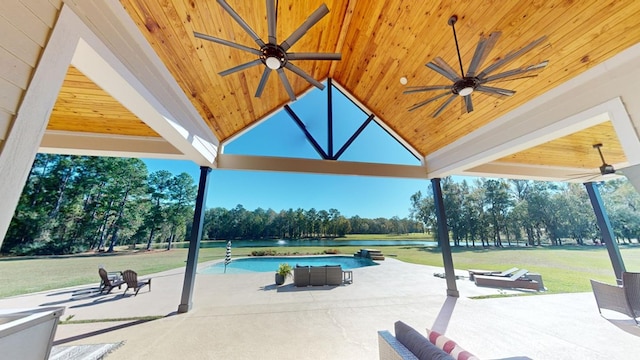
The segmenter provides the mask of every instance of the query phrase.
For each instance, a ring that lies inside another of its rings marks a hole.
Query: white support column
[[[49,117],[61,87],[78,42],[78,36],[68,24],[78,19],[65,5],[61,12],[56,25],[39,61],[33,77],[10,128],[3,146],[0,150],[0,198],[2,202],[0,209],[0,246],[1,246],[36,154],[47,125]]]

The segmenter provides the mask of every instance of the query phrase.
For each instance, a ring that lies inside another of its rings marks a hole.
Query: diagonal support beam
[[[309,132],[304,124],[293,110],[288,106],[290,105],[285,105],[284,108],[288,114],[300,128],[303,132],[316,151],[321,157],[322,159],[326,160],[330,159],[329,157]]]
[[[371,114],[365,121],[347,141],[340,149],[333,158],[333,160],[337,160],[355,140],[362,132],[367,126],[374,118],[374,114]]]

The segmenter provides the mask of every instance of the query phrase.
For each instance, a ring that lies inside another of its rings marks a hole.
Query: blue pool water
[[[281,263],[287,263],[293,267],[297,265],[306,266],[337,265],[341,265],[343,270],[376,265],[378,264],[369,259],[357,258],[350,256],[323,256],[301,257],[288,257],[256,257],[236,259],[227,265],[226,273],[268,272],[275,272]],[[224,272],[224,262],[220,262],[202,269],[199,273],[206,274],[220,274]]]

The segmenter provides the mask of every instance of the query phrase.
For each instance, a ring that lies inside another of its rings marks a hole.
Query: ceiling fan
[[[293,53],[287,51],[312,27],[330,11],[324,3],[315,11],[286,39],[279,44],[276,39],[277,17],[277,7],[274,0],[266,0],[268,35],[268,42],[265,43],[225,0],[216,0],[258,45],[259,49],[253,48],[226,40],[200,33],[194,32],[195,37],[231,47],[257,55],[257,59],[251,61],[220,72],[221,77],[264,63],[265,68],[254,97],[260,97],[272,70],[277,72],[284,87],[288,94],[291,101],[297,100],[284,71],[286,68],[321,90],[325,87],[303,70],[290,62],[294,60],[341,60],[341,53]]]
[[[590,181],[600,176],[613,175],[622,175],[620,171],[616,170],[614,166],[606,162],[601,149],[603,145],[602,143],[592,144],[593,149],[597,149],[599,155],[602,162],[601,166],[599,168],[599,173],[573,174],[577,176],[569,179],[570,180],[575,180],[579,179],[586,178],[586,182]]]
[[[409,87],[403,94],[433,91],[444,91],[444,92],[410,107],[408,111],[412,111],[444,97],[449,96],[432,115],[435,119],[457,97],[461,97],[465,100],[463,108],[467,113],[474,111],[471,94],[476,91],[493,96],[501,97],[514,95],[516,91],[496,87],[486,86],[486,83],[538,76],[534,74],[522,75],[532,71],[542,69],[548,65],[548,59],[537,64],[510,70],[493,75],[489,75],[510,62],[528,52],[545,40],[546,36],[539,38],[521,49],[509,53],[501,59],[479,71],[478,70],[485,60],[500,36],[502,32],[492,32],[488,37],[481,36],[470,64],[465,75],[462,63],[455,28],[455,24],[458,19],[454,14],[447,22],[452,27],[460,68],[460,75],[447,63],[441,57],[437,57],[425,65],[453,82],[453,84],[447,85],[425,86]]]

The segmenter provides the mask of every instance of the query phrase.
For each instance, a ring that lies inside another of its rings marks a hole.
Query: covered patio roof
[[[291,48],[297,52],[341,52],[342,61],[291,61],[318,81],[329,78],[380,124],[422,159],[424,178],[465,175],[581,182],[598,174],[601,161],[592,144],[600,143],[607,162],[619,169],[640,164],[640,148],[633,115],[639,113],[636,88],[639,32],[637,17],[640,5],[630,1],[612,4],[595,1],[503,4],[479,3],[459,5],[449,1],[373,1],[338,0],[325,2],[330,11]],[[253,97],[265,67],[261,64],[226,76],[217,73],[255,58],[253,54],[193,37],[194,30],[255,48],[253,40],[219,3],[170,1],[162,6],[153,2],[116,1],[92,2],[52,0],[40,7],[27,0],[14,0],[3,23],[10,35],[2,46],[6,54],[2,59],[12,70],[2,74],[4,99],[0,140],[9,141],[13,125],[30,92],[56,93],[54,104],[41,105],[46,129],[40,138],[31,138],[41,152],[185,159],[214,168],[251,167],[244,162],[225,161],[224,144],[259,123],[291,101],[277,76],[269,78],[261,97]],[[517,91],[514,96],[498,98],[473,92],[474,112],[464,114],[458,99],[436,118],[431,115],[442,104],[440,100],[411,112],[408,107],[429,97],[432,93],[402,94],[407,87],[447,84],[449,80],[423,65],[438,56],[457,69],[456,47],[448,20],[451,15],[459,17],[456,26],[463,68],[468,67],[479,38],[497,30],[503,33],[484,62],[484,67],[546,35],[542,44],[505,66],[503,71],[547,60],[550,64],[535,77],[499,82],[496,86]],[[284,39],[321,5],[323,1],[278,1],[276,37]],[[267,35],[266,7],[261,3],[251,6],[241,0],[227,3],[263,39]],[[59,39],[68,45],[68,53],[45,57],[42,50],[56,40],[55,27],[77,34]],[[338,172],[343,170],[299,163],[268,170]],[[295,96],[301,96],[313,86],[301,77],[287,73]],[[59,79],[36,88],[35,69]],[[59,17],[61,8],[67,7],[73,15]]]

